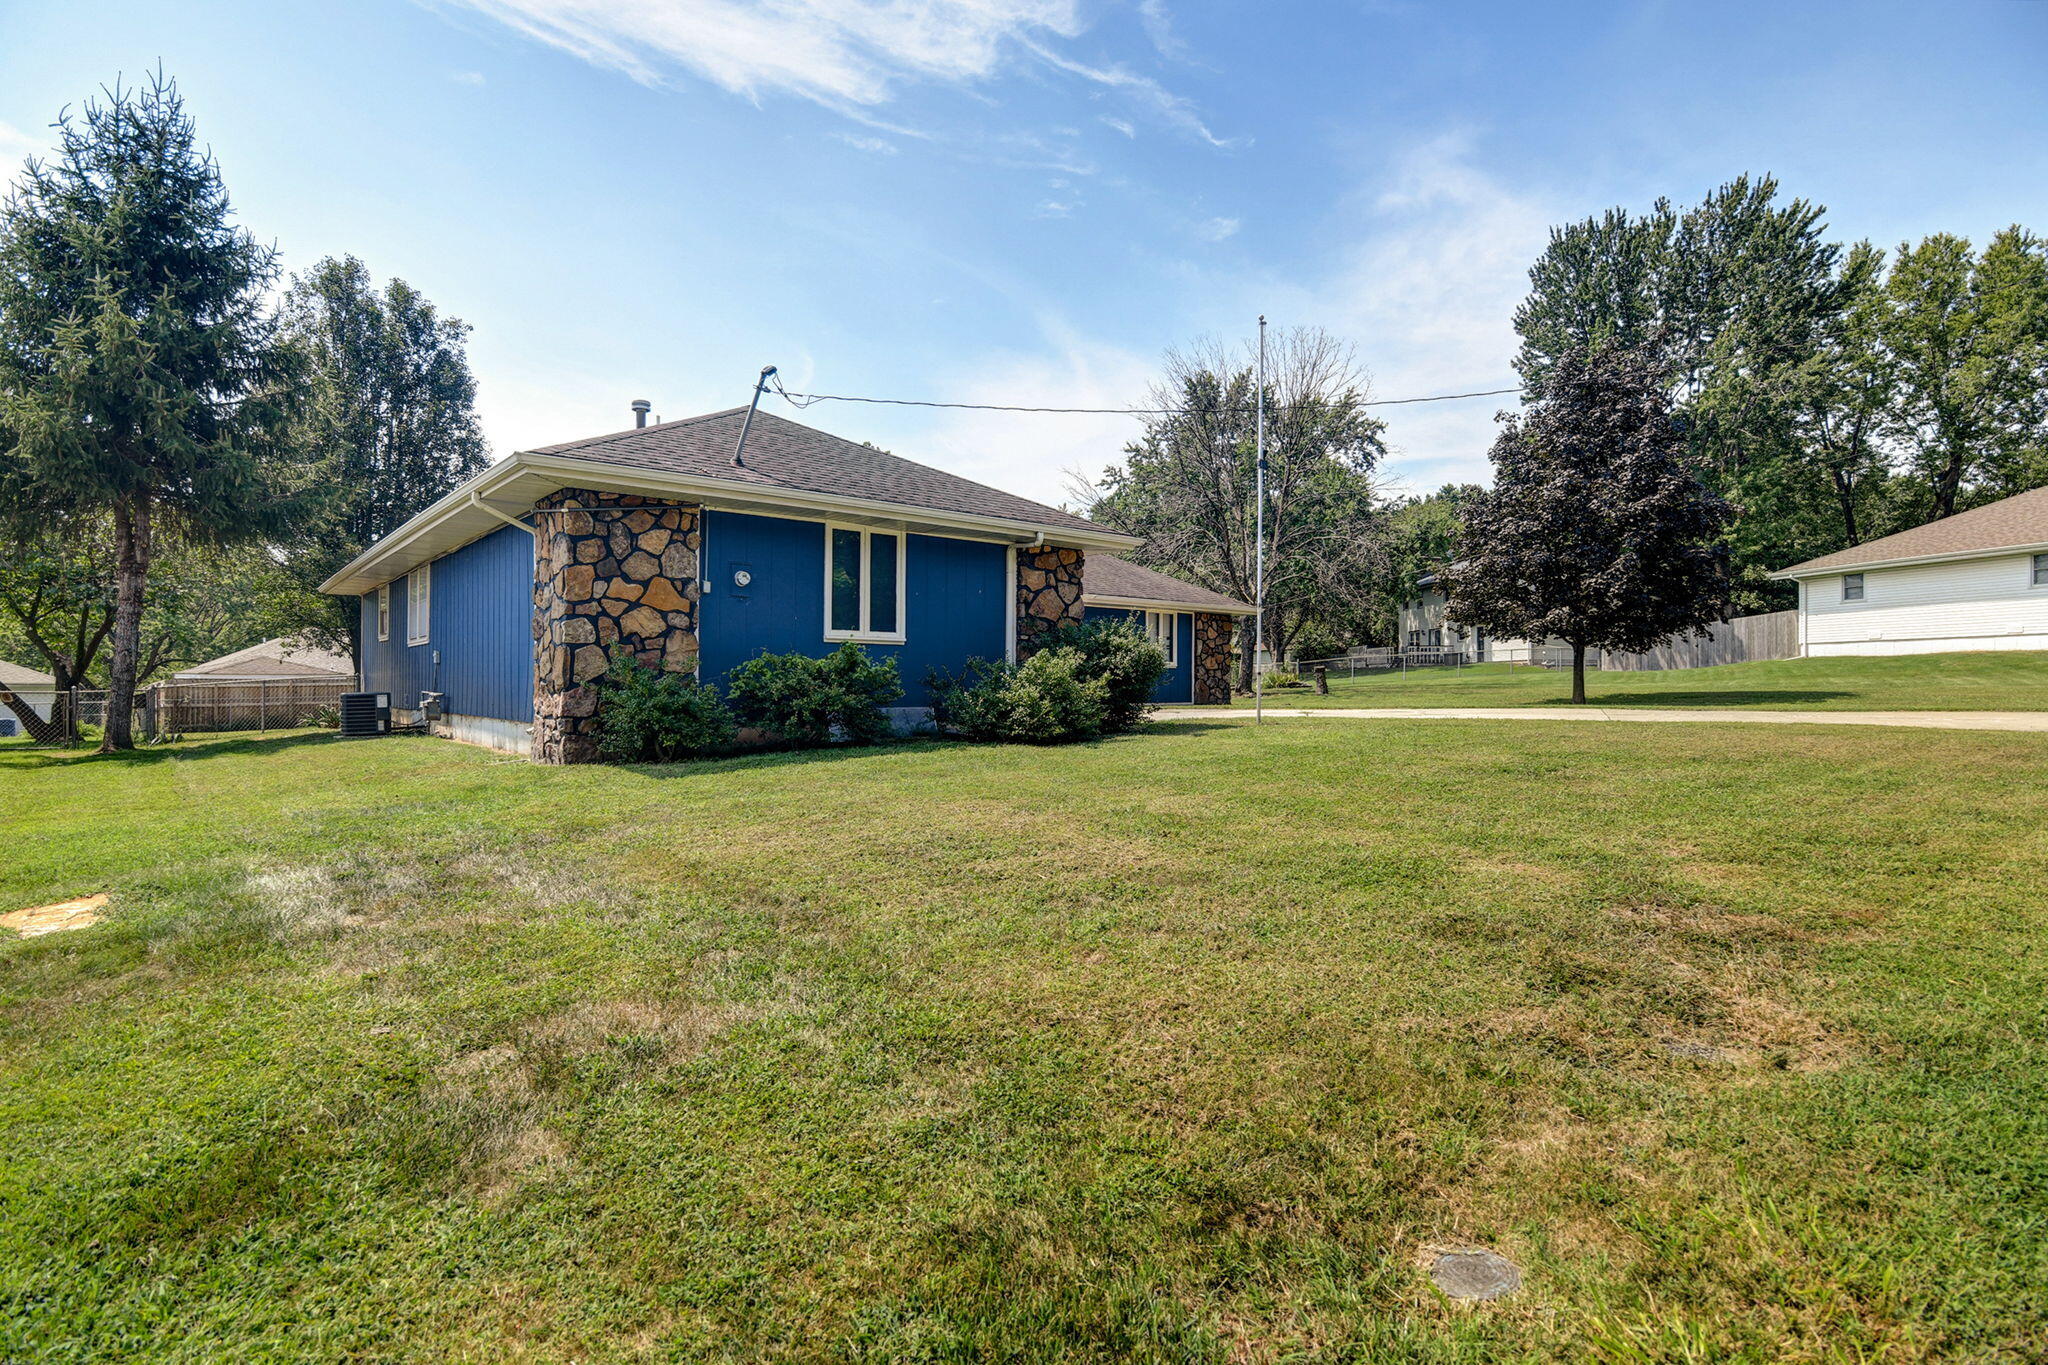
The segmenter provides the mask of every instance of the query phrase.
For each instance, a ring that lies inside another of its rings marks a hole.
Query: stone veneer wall
[[[1194,658],[1193,701],[1203,704],[1227,704],[1231,701],[1230,664],[1234,617],[1218,613],[1196,613],[1194,617]]]
[[[1018,547],[1017,553],[1017,653],[1020,661],[1034,652],[1037,637],[1059,624],[1083,620],[1083,550],[1047,545]]]
[[[662,499],[563,488],[536,502],[533,634],[535,644],[533,758],[542,763],[584,763],[596,759],[594,723],[598,697],[594,683],[609,670],[611,646],[622,641],[646,663],[677,673],[694,673],[698,656],[697,615],[700,508]]]

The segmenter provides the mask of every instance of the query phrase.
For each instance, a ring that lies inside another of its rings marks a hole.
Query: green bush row
[[[615,646],[596,718],[599,756],[616,762],[668,762],[723,753],[737,746],[742,728],[757,731],[762,741],[798,747],[877,743],[892,732],[885,708],[901,698],[902,688],[895,660],[871,658],[851,641],[822,659],[800,654],[765,654],[733,668],[724,696],[714,687],[643,663],[629,650]],[[1131,730],[1149,713],[1151,694],[1166,666],[1165,656],[1134,624],[1119,622],[1066,625],[1049,632],[1025,664],[972,660],[961,677],[935,672],[928,677],[936,726],[943,731],[981,740],[1039,743],[1068,742]]]

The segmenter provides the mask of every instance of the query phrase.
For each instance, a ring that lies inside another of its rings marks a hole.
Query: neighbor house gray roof
[[[735,409],[539,448],[532,453],[593,460],[675,474],[720,479],[794,491],[873,500],[906,506],[1091,531],[1106,530],[1078,516],[764,412],[756,412],[745,448],[743,468],[731,463],[747,409]]]
[[[1103,551],[1088,551],[1083,562],[1083,592],[1086,599],[1108,599],[1111,603],[1152,604],[1195,610],[1243,615],[1253,612],[1256,608],[1163,572],[1152,570]]]
[[[2003,551],[2021,551],[2048,547],[2048,487],[2031,490],[1907,530],[1798,563],[1771,576],[1778,578],[1800,578],[1885,565],[1982,556]]]
[[[181,680],[254,680],[315,679],[355,675],[354,665],[347,656],[323,649],[306,642],[287,638],[275,638],[179,671],[173,676]]]
[[[54,687],[55,680],[53,675],[0,659],[0,686],[11,688],[38,686],[46,688]]]

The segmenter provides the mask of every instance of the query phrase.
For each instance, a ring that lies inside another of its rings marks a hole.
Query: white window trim
[[[431,562],[416,567],[408,576],[408,621],[407,642],[410,647],[429,643],[431,624]]]
[[[1841,601],[1846,602],[1860,602],[1868,600],[1868,581],[1863,573],[1844,573],[1841,582]],[[1850,579],[1856,579],[1856,595],[1852,597],[1850,593]]]
[[[376,639],[381,642],[388,641],[390,632],[390,584],[386,583],[376,590],[374,606],[376,625]]]
[[[2048,553],[2035,553],[2028,558],[2029,584],[2031,588],[2048,588]]]
[[[1170,611],[1145,611],[1144,627],[1148,636],[1155,644],[1161,643],[1156,624],[1160,619],[1164,618],[1164,651],[1169,669],[1178,668],[1178,619],[1181,613]]]
[[[834,642],[851,641],[862,643],[901,644],[906,642],[907,608],[907,534],[829,522],[824,524],[823,606],[825,627],[823,639]],[[836,630],[831,627],[833,596],[833,538],[836,531],[858,532],[860,538],[861,590],[859,596],[860,628],[855,630]],[[869,629],[871,594],[868,578],[871,567],[870,540],[877,536],[893,538],[897,543],[896,566],[896,619],[898,628],[892,632],[879,632]]]

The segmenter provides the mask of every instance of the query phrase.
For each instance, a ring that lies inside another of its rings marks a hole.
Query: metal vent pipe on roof
[[[644,428],[648,423],[648,417],[651,410],[651,401],[644,399],[634,399],[629,406],[635,415],[635,428]]]

